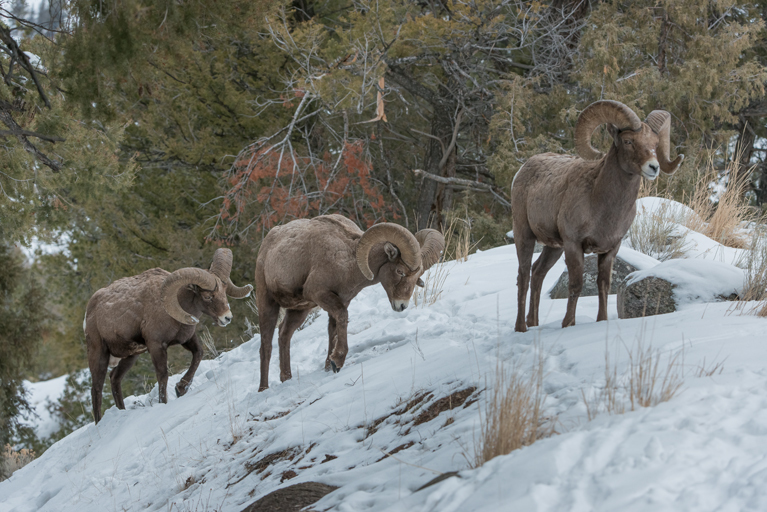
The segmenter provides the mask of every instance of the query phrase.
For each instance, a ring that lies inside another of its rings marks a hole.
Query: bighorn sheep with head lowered
[[[380,282],[386,291],[392,308],[399,313],[407,307],[416,284],[423,286],[420,276],[438,260],[444,247],[444,237],[436,230],[424,229],[414,235],[402,226],[390,223],[376,224],[364,232],[351,221],[340,215],[325,215],[310,220],[300,219],[272,229],[264,239],[256,263],[256,299],[260,320],[261,347],[260,390],[267,389],[273,336],[281,307],[286,310],[278,335],[281,382],[290,379],[290,340],[296,329],[301,326],[310,311],[317,306],[327,311],[329,318],[328,332],[329,344],[325,369],[337,372],[343,366],[348,350],[347,339],[348,307],[352,299],[364,288]]]
[[[92,377],[92,401],[94,420],[98,423],[101,417],[101,394],[108,367],[114,367],[110,374],[112,392],[117,408],[124,409],[121,380],[140,354],[146,351],[150,353],[157,377],[160,402],[167,403],[166,387],[168,378],[167,351],[168,346],[179,344],[192,353],[192,361],[188,370],[176,387],[177,396],[185,395],[203,355],[202,345],[195,329],[202,313],[210,315],[222,328],[231,322],[232,316],[226,296],[245,298],[252,290],[252,286],[236,287],[231,280],[232,252],[228,249],[217,249],[209,270],[194,268],[182,268],[172,273],[156,268],[135,276],[120,279],[97,291],[89,300],[83,325],[85,333],[89,365]]]
[[[670,161],[670,113],[660,110],[652,111],[644,122],[623,103],[607,100],[594,102],[582,112],[576,124],[575,139],[576,150],[580,157],[547,153],[533,156],[522,166],[513,180],[511,194],[514,237],[519,264],[518,282],[518,312],[515,331],[525,332],[528,326],[537,326],[540,296],[544,276],[564,251],[569,277],[569,295],[563,327],[574,325],[576,304],[582,288],[584,253],[598,253],[598,275],[597,282],[599,301],[597,321],[607,320],[607,295],[609,290],[613,263],[623,237],[629,229],[636,214],[635,205],[642,177],[653,181],[660,171],[671,175],[683,161],[684,154]],[[605,156],[592,147],[590,140],[594,130],[605,123],[613,139],[609,150]],[[536,239],[545,246],[532,269],[532,282],[530,282],[531,262]],[[524,314],[528,284],[531,290],[530,307],[526,322]]]

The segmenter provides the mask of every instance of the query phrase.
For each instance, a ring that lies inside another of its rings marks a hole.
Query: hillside
[[[393,312],[380,285],[364,290],[350,305],[348,364],[336,375],[324,372],[327,316],[323,313],[294,336],[292,348],[293,380],[280,384],[275,349],[269,390],[258,394],[258,338],[201,365],[188,395],[158,405],[156,388],[147,395],[126,399],[127,410],[108,409],[100,425],[89,424],[54,445],[42,456],[0,484],[0,512],[53,511],[238,511],[275,489],[302,482],[319,482],[339,487],[315,505],[316,510],[358,511],[637,510],[767,510],[767,350],[765,320],[734,311],[733,303],[692,304],[675,313],[643,319],[618,320],[614,296],[610,296],[609,321],[596,324],[597,297],[580,298],[576,326],[561,330],[566,301],[541,298],[541,326],[523,334],[513,332],[516,309],[516,254],[512,245],[472,255],[466,263],[450,262],[441,298],[434,305]],[[474,469],[469,468],[486,396],[499,363],[527,371],[540,350],[544,356],[545,415],[556,422],[556,434]],[[621,374],[628,365],[627,351],[639,341],[666,354],[679,353],[685,380],[682,389],[669,402],[613,416],[603,411],[589,422],[583,396],[592,397],[605,385],[605,348]],[[543,290],[549,290],[565,267],[560,260],[547,277]],[[416,491],[442,472],[459,471],[458,476]],[[722,371],[709,377],[698,376],[701,365],[711,370],[718,362]]]

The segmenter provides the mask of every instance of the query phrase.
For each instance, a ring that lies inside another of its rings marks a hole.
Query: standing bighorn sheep
[[[256,263],[256,299],[260,320],[261,346],[260,391],[267,389],[273,336],[281,307],[286,310],[278,335],[281,382],[290,379],[290,340],[296,329],[301,326],[310,311],[317,305],[329,313],[328,333],[329,343],[325,369],[337,372],[343,366],[348,350],[347,339],[348,307],[352,299],[364,288],[380,282],[385,289],[393,309],[399,312],[407,307],[416,284],[423,286],[420,276],[438,260],[444,247],[444,237],[436,230],[424,229],[414,235],[402,226],[390,223],[378,224],[363,232],[351,221],[339,215],[326,215],[309,220],[301,219],[272,229],[264,239]]]
[[[192,361],[188,370],[176,387],[177,396],[185,395],[203,355],[202,345],[195,329],[202,313],[210,315],[222,328],[231,322],[232,316],[226,296],[245,298],[252,290],[252,286],[236,287],[231,280],[232,252],[228,249],[217,249],[209,270],[194,268],[183,268],[171,273],[158,268],[148,270],[136,276],[119,279],[107,287],[99,290],[89,300],[83,326],[85,332],[89,366],[92,377],[92,402],[94,419],[97,424],[101,418],[101,394],[108,367],[115,367],[110,374],[112,392],[117,408],[124,409],[121,380],[140,354],[146,351],[150,353],[157,377],[160,402],[167,403],[166,387],[168,378],[167,351],[168,346],[179,344],[192,353]]]
[[[513,181],[511,193],[514,238],[519,262],[518,285],[518,313],[514,330],[524,332],[528,326],[537,326],[541,287],[546,274],[564,251],[569,277],[569,295],[563,327],[574,325],[576,304],[582,288],[584,253],[598,253],[598,275],[597,282],[599,298],[598,321],[607,320],[607,299],[613,263],[622,239],[632,224],[636,211],[635,205],[642,177],[653,181],[658,175],[659,169],[668,175],[674,173],[685,156],[680,154],[675,160],[670,161],[670,113],[660,110],[652,111],[643,123],[635,113],[622,103],[606,100],[593,103],[582,112],[576,124],[575,144],[578,157],[548,153],[533,156],[522,166]],[[614,141],[604,156],[591,146],[590,139],[596,128],[605,123]],[[546,245],[532,269],[532,280],[530,284],[531,262],[536,239]],[[531,289],[531,302],[526,322],[524,314],[528,284]]]

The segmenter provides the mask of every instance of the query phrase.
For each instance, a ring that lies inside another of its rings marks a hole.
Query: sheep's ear
[[[620,147],[619,129],[614,125],[609,123],[608,122],[607,127],[608,131],[612,137],[614,141],[614,143],[616,147]]]
[[[384,249],[387,256],[390,262],[395,262],[400,255],[400,252],[398,248],[392,244],[387,241],[384,245]]]
[[[418,278],[416,284],[418,286],[422,288],[425,286],[425,285],[422,279],[420,278]]]

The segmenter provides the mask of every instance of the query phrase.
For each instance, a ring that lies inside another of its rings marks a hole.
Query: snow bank
[[[381,286],[367,288],[351,303],[348,363],[338,375],[322,371],[327,348],[326,314],[295,334],[292,346],[293,380],[280,384],[275,350],[269,390],[258,394],[259,340],[253,340],[213,360],[204,361],[187,395],[158,405],[156,391],[126,400],[128,410],[107,409],[101,423],[80,428],[0,485],[0,512],[55,511],[205,511],[236,512],[275,489],[306,481],[316,481],[340,487],[313,506],[316,510],[437,512],[517,510],[640,511],[767,510],[767,349],[764,318],[729,315],[727,304],[691,305],[680,312],[644,319],[617,320],[615,296],[608,297],[608,321],[596,323],[598,297],[581,297],[574,327],[560,328],[567,301],[541,298],[541,326],[515,334],[517,262],[513,245],[474,254],[466,263],[449,263],[442,297],[432,306],[393,313]],[[528,368],[540,347],[545,356],[546,414],[558,417],[558,434],[471,470],[464,456],[473,454],[483,400],[498,363]],[[628,365],[624,347],[639,338],[663,351],[685,350],[686,387],[670,403],[588,422],[581,395],[591,396],[604,386],[605,349],[608,345],[621,373]],[[441,397],[476,387],[463,405],[421,422],[417,419]],[[725,360],[722,373],[712,378],[695,377],[698,364],[705,358],[708,363]],[[417,492],[439,472],[458,471],[459,475]],[[544,288],[555,282],[565,265],[560,260],[545,279]]]
[[[59,425],[57,421],[51,417],[47,407],[49,403],[56,403],[63,393],[65,387],[67,374],[59,377],[45,381],[34,383],[28,381],[24,381],[24,386],[27,392],[28,401],[35,411],[37,418],[28,418],[25,423],[34,427],[36,435],[41,439],[46,438],[58,431]]]
[[[682,306],[694,303],[714,301],[732,294],[740,295],[744,285],[745,276],[743,270],[728,264],[714,261],[677,259],[666,261],[652,268],[631,273],[627,278],[627,286],[648,277],[656,277],[666,280],[674,285],[674,295],[677,306]]]

